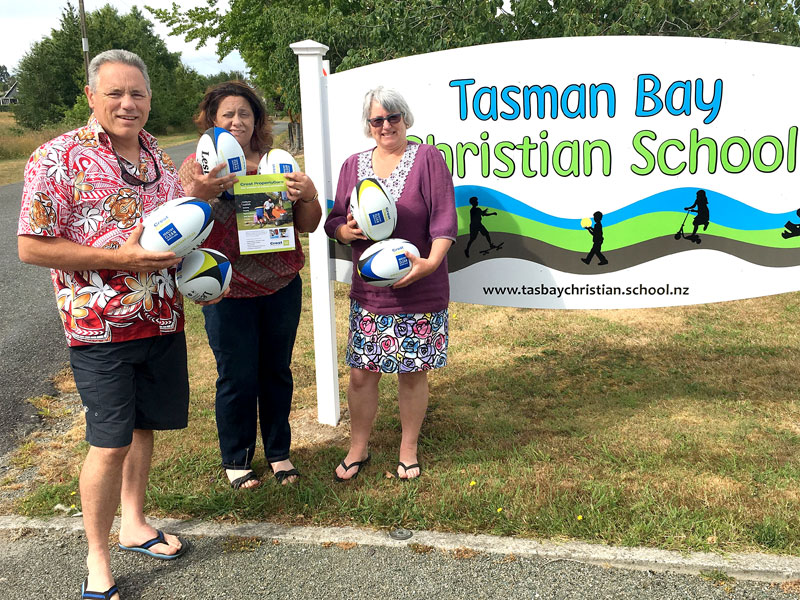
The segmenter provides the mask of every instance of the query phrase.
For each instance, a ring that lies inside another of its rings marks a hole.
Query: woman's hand
[[[235,174],[231,174],[217,178],[217,174],[227,165],[223,164],[218,165],[211,169],[207,175],[203,173],[201,165],[196,162],[192,164],[186,164],[181,167],[179,173],[184,190],[187,196],[192,196],[204,199],[209,201],[218,196],[224,191],[231,188],[238,180]]]
[[[430,259],[419,258],[407,251],[405,255],[411,263],[411,271],[404,277],[391,286],[393,288],[403,288],[431,274],[437,269],[439,265]]]
[[[296,172],[284,173],[287,183],[287,194],[289,198],[293,203],[299,201],[310,202],[317,193],[317,191],[312,180],[303,172]]]
[[[433,240],[430,255],[426,258],[419,258],[410,253],[406,252],[405,255],[411,263],[411,271],[404,277],[391,286],[393,288],[403,288],[431,274],[438,269],[441,263],[444,259],[453,241],[447,238],[438,238]]]
[[[341,243],[348,245],[357,240],[367,240],[368,238],[359,227],[352,213],[347,213],[347,222],[336,229],[335,236]]]

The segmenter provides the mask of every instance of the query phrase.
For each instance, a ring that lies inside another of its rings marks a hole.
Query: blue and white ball
[[[197,145],[195,160],[200,164],[204,174],[208,174],[213,168],[220,164],[226,165],[216,176],[223,177],[229,174],[240,176],[246,175],[246,158],[243,150],[236,138],[226,129],[218,127],[214,127],[206,130],[201,136]],[[229,190],[225,190],[219,196],[228,199],[232,199],[233,195]]]
[[[300,169],[298,164],[292,155],[283,149],[275,148],[267,152],[261,159],[258,166],[258,174],[272,174],[298,172]],[[282,200],[287,200],[288,196],[286,192],[281,192]]]
[[[258,174],[268,174],[297,172],[300,170],[298,164],[292,155],[283,149],[275,148],[267,152],[261,159],[258,166]]]
[[[381,183],[377,178],[367,178],[357,182],[350,197],[350,210],[360,229],[370,240],[378,241],[390,238],[395,229],[397,221],[397,211],[394,197]]]
[[[407,252],[417,257],[421,255],[415,245],[405,240],[397,238],[390,238],[373,244],[360,256],[357,266],[359,275],[367,283],[379,287],[386,287],[394,284],[410,272],[412,266],[410,259],[406,256]]]
[[[196,197],[185,197],[168,201],[146,215],[143,220],[144,227],[139,243],[144,249],[161,252],[172,251],[178,256],[185,256],[200,246],[209,235],[213,227],[212,210],[208,202]]]
[[[179,291],[188,298],[201,302],[214,300],[224,293],[230,285],[232,270],[231,264],[225,255],[215,250],[204,248],[195,250],[186,256],[178,268],[176,275],[176,283]]]

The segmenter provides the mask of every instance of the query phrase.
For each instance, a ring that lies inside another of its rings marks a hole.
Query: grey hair
[[[135,67],[139,69],[143,76],[148,94],[152,96],[151,87],[147,67],[142,59],[136,54],[127,50],[117,49],[112,49],[100,53],[91,60],[88,70],[88,81],[89,89],[93,92],[97,92],[97,80],[99,71],[102,65],[108,63],[119,63]]]
[[[370,114],[372,103],[376,102],[384,108],[389,114],[399,112],[403,114],[403,120],[408,129],[414,124],[414,117],[404,97],[398,91],[380,86],[367,92],[364,99],[362,118],[365,136],[370,138],[371,134],[370,125],[368,121]]]

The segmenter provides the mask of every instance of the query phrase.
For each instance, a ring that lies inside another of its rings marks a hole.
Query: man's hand
[[[140,223],[134,229],[124,244],[114,251],[115,255],[115,262],[119,263],[118,268],[135,272],[151,272],[169,268],[180,263],[182,259],[172,252],[156,252],[143,249],[139,242],[144,226]]]

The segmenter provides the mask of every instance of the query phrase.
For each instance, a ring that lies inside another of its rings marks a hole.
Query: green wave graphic
[[[483,218],[482,223],[490,233],[499,232],[531,238],[562,249],[585,253],[592,243],[591,236],[586,230],[571,230],[544,224],[497,209],[492,209],[497,215]],[[638,216],[620,223],[604,227],[603,252],[638,244],[653,239],[677,234],[685,214],[672,211],[664,211]],[[714,237],[732,240],[756,246],[780,249],[793,249],[800,248],[800,236],[786,239],[781,236],[782,228],[759,230],[740,230],[716,224],[712,221],[707,230],[697,232],[703,237]],[[459,226],[458,235],[469,237],[469,207],[461,207],[457,209]],[[683,225],[684,233],[688,235],[692,230],[692,214]]]

